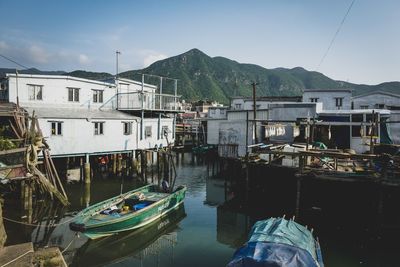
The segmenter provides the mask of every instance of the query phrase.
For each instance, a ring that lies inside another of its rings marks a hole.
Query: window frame
[[[335,106],[339,108],[342,107],[343,107],[343,101],[344,97],[335,97]]]
[[[80,92],[79,94],[80,88],[72,87],[67,87],[68,95],[68,102],[75,102],[79,103],[80,101]]]
[[[311,97],[310,100],[311,103],[318,103],[319,98],[315,97]]]
[[[166,130],[167,136],[168,134],[169,129],[168,125],[163,125],[161,128],[161,139],[164,139],[164,133]]]
[[[28,100],[31,101],[42,101],[43,99],[43,85],[33,84],[27,84],[28,88]],[[33,90],[33,99],[31,95],[31,94],[31,90]],[[40,98],[38,97],[40,94]]]
[[[132,126],[133,122],[129,122],[125,121],[123,123],[122,121],[123,129],[123,134],[126,135],[132,135],[133,131],[132,130]]]
[[[95,121],[97,122],[93,122],[94,128],[94,135],[96,136],[100,135],[104,135],[104,130],[105,126],[104,128],[105,122],[103,121]]]
[[[50,124],[50,135],[53,136],[63,136],[63,121],[48,121]],[[54,124],[54,128],[53,126]]]
[[[96,89],[92,89],[93,93],[92,95],[92,99],[93,103],[103,103],[104,99],[104,90]]]
[[[152,136],[152,126],[145,126],[144,131],[144,135],[145,139],[153,137]],[[149,136],[148,134],[149,132]]]

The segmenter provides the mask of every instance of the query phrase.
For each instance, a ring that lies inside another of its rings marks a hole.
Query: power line
[[[9,61],[25,69],[30,69],[30,68],[23,65],[10,58],[7,57],[1,54],[0,55],[0,56]]]
[[[325,53],[321,59],[316,69],[316,71],[318,71],[323,62],[330,50],[333,44],[341,29],[348,15],[349,14],[352,7],[355,2],[355,0],[352,0],[351,4],[350,5],[347,10],[347,11],[340,24],[331,41]]]

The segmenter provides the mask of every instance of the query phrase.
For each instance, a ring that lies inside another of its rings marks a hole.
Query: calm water
[[[66,185],[66,189],[72,204],[57,226],[51,228],[45,227],[26,227],[7,222],[5,224],[9,237],[8,244],[31,240],[38,245],[55,245],[60,247],[68,263],[72,266],[218,266],[226,266],[236,249],[246,241],[249,229],[256,220],[278,215],[291,214],[294,209],[293,199],[282,205],[277,201],[273,192],[261,194],[255,203],[245,206],[233,190],[235,186],[224,187],[230,184],[219,178],[209,176],[207,166],[202,159],[192,158],[191,154],[186,154],[180,161],[177,169],[178,175],[177,184],[184,184],[188,186],[184,206],[175,212],[142,229],[92,241],[86,239],[83,235],[77,236],[68,227],[68,222],[72,217],[72,212],[81,210],[86,206],[119,194],[121,189],[121,178],[105,179],[94,179],[89,188],[79,184]],[[304,211],[303,224],[311,221],[321,241],[325,266],[399,266],[396,259],[400,246],[393,237],[398,235],[393,232],[386,234],[374,231],[364,227],[354,227],[355,220],[349,222],[352,227],[345,228],[347,217],[338,218],[333,223],[330,216],[316,207],[312,209]],[[123,191],[128,191],[141,185],[125,179],[123,185]],[[4,216],[16,218],[21,215],[12,210],[9,204]],[[293,190],[285,193],[293,195]],[[339,211],[341,203],[337,203]]]

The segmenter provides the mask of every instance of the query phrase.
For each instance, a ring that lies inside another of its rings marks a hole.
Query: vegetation
[[[321,73],[313,71],[308,71],[300,67],[289,69],[283,68],[267,69],[257,65],[249,64],[242,64],[232,60],[222,57],[210,57],[197,49],[193,49],[185,53],[156,62],[144,69],[138,70],[133,70],[121,73],[119,76],[141,81],[141,73],[151,74],[178,79],[178,94],[182,95],[183,99],[192,100],[207,99],[216,100],[227,104],[232,96],[251,96],[252,89],[251,82],[258,82],[257,95],[262,96],[301,96],[304,89],[328,89],[349,88],[354,89],[354,94],[360,94],[378,90],[396,93],[400,93],[400,82],[389,82],[376,85],[359,85],[331,79]],[[81,70],[71,72],[62,74],[89,79],[102,80],[113,77],[113,75],[108,73],[89,72]],[[173,93],[174,89],[173,82],[164,81],[163,82],[163,92],[168,93]],[[147,77],[145,82],[156,83],[160,83],[156,78]],[[32,68],[32,70],[36,75],[38,70]],[[49,75],[50,72],[42,72]],[[53,72],[55,74],[60,74],[60,72]]]

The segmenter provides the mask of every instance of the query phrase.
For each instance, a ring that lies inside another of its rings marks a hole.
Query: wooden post
[[[117,173],[117,154],[113,154],[112,157],[113,155],[113,162],[112,169],[113,167],[112,171],[114,175]]]
[[[121,153],[118,153],[117,156],[117,171],[119,175],[122,173],[122,157]]]
[[[85,184],[87,184],[91,182],[91,171],[89,158],[89,154],[86,154],[86,161],[84,165],[84,180]]]
[[[152,176],[151,178],[153,184],[154,182],[154,151],[151,151],[151,176]]]
[[[159,153],[161,152],[157,151],[157,174],[158,186],[160,186],[160,175],[161,177],[160,170],[160,157]]]
[[[85,183],[84,188],[83,203],[84,201],[85,207],[88,207],[90,203],[90,195],[91,191],[90,190],[91,187],[90,183]]]
[[[302,179],[301,177],[297,177],[297,183],[296,200],[296,206],[295,215],[298,220],[299,218],[300,208],[301,192],[301,179]]]

